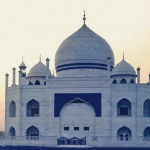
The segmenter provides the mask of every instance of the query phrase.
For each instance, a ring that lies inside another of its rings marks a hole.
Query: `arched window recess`
[[[122,84],[126,84],[127,82],[124,78],[119,82]]]
[[[30,140],[38,140],[39,138],[39,129],[37,128],[38,127],[32,126],[28,128],[26,132],[27,139]]]
[[[144,140],[150,141],[150,127],[149,127],[145,128],[145,129],[143,133]]]
[[[38,80],[36,80],[35,85],[40,85],[40,81]]]
[[[131,104],[132,103],[128,100],[124,98],[125,99],[120,100],[117,105],[117,116],[131,116],[132,109]]]
[[[33,85],[33,84],[30,80],[28,84],[29,85]]]
[[[113,83],[113,84],[117,84],[117,82],[114,78]]]
[[[27,103],[27,117],[38,117],[39,115],[39,111],[40,105],[39,107],[39,102],[37,102],[37,101],[33,99]]]
[[[143,105],[143,116],[146,117],[150,117],[150,99],[149,99],[145,100],[145,101]]]
[[[131,140],[131,135],[132,137],[131,130],[130,129],[124,126],[120,128],[117,133],[118,140],[123,141],[127,141]]]
[[[135,83],[133,79],[131,79],[130,83]]]
[[[9,136],[15,136],[16,135],[15,130],[14,126],[13,128],[12,126],[9,130]]]
[[[11,101],[9,107],[9,117],[16,117],[16,103],[13,101]]]

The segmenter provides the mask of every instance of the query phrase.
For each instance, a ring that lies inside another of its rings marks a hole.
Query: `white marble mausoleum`
[[[150,83],[140,84],[140,70],[139,66],[136,71],[132,65],[123,58],[119,63],[115,65],[115,59],[113,51],[105,39],[100,36],[90,29],[84,22],[83,26],[73,34],[64,40],[58,49],[55,58],[55,66],[56,74],[54,77],[49,68],[49,58],[46,59],[46,64],[40,61],[35,64],[27,74],[26,71],[26,66],[23,61],[19,67],[19,84],[16,86],[16,68],[13,68],[13,79],[12,86],[8,87],[9,75],[6,74],[5,124],[5,136],[1,138],[0,145],[27,145],[31,145],[55,147],[67,146],[74,147],[143,147],[150,147]]]

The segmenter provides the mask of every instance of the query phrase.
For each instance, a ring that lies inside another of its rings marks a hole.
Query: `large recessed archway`
[[[83,138],[90,135],[92,134],[90,133],[94,134],[95,130],[95,111],[93,107],[88,103],[80,99],[75,99],[64,105],[65,106],[61,109],[60,116],[60,129],[61,127],[60,136],[63,137],[70,138],[74,137]]]

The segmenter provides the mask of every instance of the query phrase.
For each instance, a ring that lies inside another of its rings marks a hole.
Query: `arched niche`
[[[117,132],[117,134],[118,140],[124,141],[123,140],[127,141],[130,140],[132,135],[131,131],[128,127],[122,126],[124,127],[119,128]]]
[[[9,136],[15,136],[16,134],[14,126],[13,128],[12,126],[9,130]]]
[[[40,85],[40,81],[38,80],[36,80],[35,83],[35,85]]]
[[[115,84],[117,84],[117,82],[115,78],[112,83]]]
[[[16,117],[16,103],[13,101],[11,101],[9,105],[9,117]]]
[[[131,79],[130,83],[135,83],[133,79]]]
[[[148,99],[144,101],[143,108],[143,116],[146,117],[150,117],[150,99]]]
[[[27,117],[38,117],[39,115],[39,109],[40,107],[39,102],[33,99],[31,100],[27,103]]]
[[[132,115],[132,111],[131,102],[128,100],[124,98],[125,99],[120,100],[117,104],[117,116],[131,116]]]
[[[122,84],[126,84],[127,82],[124,78],[119,82]]]
[[[150,127],[146,127],[143,133],[144,140],[150,140]]]
[[[39,136],[39,129],[37,127],[33,126],[32,126],[28,128],[26,132],[26,135],[29,136]]]
[[[28,84],[29,85],[33,85],[33,84],[30,80]]]

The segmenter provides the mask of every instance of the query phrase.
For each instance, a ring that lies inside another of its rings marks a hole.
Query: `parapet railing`
[[[150,137],[124,137],[108,136],[92,136],[94,135],[88,137],[93,141],[95,141],[99,139],[99,140],[102,139],[100,140],[105,140],[109,141],[109,140],[124,141],[130,141],[135,140],[135,139],[139,141],[139,140],[146,141],[150,141]],[[53,138],[57,140],[58,139],[60,139],[56,136],[0,136],[0,140],[48,140]]]
[[[123,141],[128,141],[137,140],[150,141],[150,137],[146,136],[148,137],[144,137],[140,136],[141,137],[130,136],[132,137],[128,136],[119,137],[113,136],[93,136],[92,134],[91,139],[94,141],[98,139],[103,139],[104,141],[104,139],[108,141],[109,140]]]
[[[57,140],[57,137],[55,136],[0,136],[0,140],[36,140],[34,141],[39,140],[48,140],[53,139]]]
[[[44,145],[49,146],[72,145],[83,145],[95,147],[134,147],[150,147],[150,137],[131,137],[123,136],[125,137],[107,136],[95,136],[91,135],[93,136],[89,136],[82,140],[74,137],[75,138],[68,138],[70,139],[64,138],[65,139],[60,138],[57,136],[0,136],[0,145],[37,145],[42,146]]]
[[[138,146],[141,147],[150,147],[150,137],[141,137],[143,136],[135,137],[136,136],[129,137],[125,136],[121,137],[111,136],[91,136],[90,140],[88,141],[90,141],[90,145],[93,146],[107,146],[105,147],[109,146],[108,147],[112,146],[115,147],[113,146],[120,147],[124,146],[131,147],[129,146],[134,147]]]

